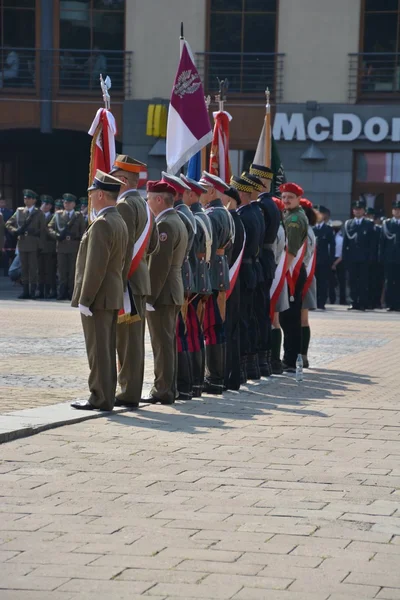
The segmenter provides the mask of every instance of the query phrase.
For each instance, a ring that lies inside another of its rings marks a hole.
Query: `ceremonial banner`
[[[108,174],[114,162],[116,154],[115,145],[115,136],[117,133],[115,118],[109,110],[101,107],[97,112],[94,120],[88,132],[92,137],[90,156],[89,175],[89,186],[92,184],[97,168]],[[88,214],[89,216],[89,221],[91,221],[91,203],[89,194]]]
[[[315,245],[314,250],[312,256],[306,269],[307,277],[306,282],[304,286],[302,294],[302,298],[304,299],[312,283],[314,277],[316,264],[317,249]]]
[[[180,60],[172,91],[168,115],[166,146],[167,171],[172,174],[176,174],[185,163],[211,141],[212,137],[210,122],[204,96],[203,86],[195,64],[190,47],[185,40],[181,40],[182,47]]]
[[[294,301],[294,296],[296,284],[298,279],[301,267],[303,263],[304,257],[306,251],[307,239],[301,247],[298,252],[287,273],[287,278],[289,289],[290,301]]]
[[[229,158],[229,123],[232,118],[228,112],[224,111],[219,111],[213,113],[215,123],[211,148],[209,166],[209,173],[220,177],[225,183],[229,184],[231,176],[231,168]]]
[[[227,301],[234,289],[239,274],[240,268],[242,262],[245,246],[246,239],[246,235],[244,231],[244,236],[243,245],[241,250],[236,260],[229,270],[229,278],[230,284],[229,289],[226,293],[226,299]]]
[[[286,182],[286,178],[284,168],[281,161],[276,143],[272,135],[271,138],[271,163],[270,167],[274,173],[274,177],[270,192],[276,197],[280,198],[281,193],[279,189],[280,185]],[[256,164],[270,166],[266,164],[266,127],[265,121],[261,132],[253,162]]]
[[[276,268],[274,277],[272,285],[270,291],[270,317],[272,322],[275,311],[275,308],[286,281],[287,267],[287,249],[285,246],[285,250],[282,253],[278,264]]]
[[[196,181],[200,181],[202,169],[201,166],[201,152],[197,152],[194,156],[191,157],[188,163],[186,176]]]

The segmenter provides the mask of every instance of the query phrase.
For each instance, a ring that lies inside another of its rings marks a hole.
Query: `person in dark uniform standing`
[[[343,254],[343,259],[347,270],[349,274],[350,292],[352,303],[348,310],[358,310],[365,311],[368,301],[368,274],[373,242],[373,223],[365,218],[365,210],[366,206],[364,200],[358,200],[353,203],[353,212],[354,218],[346,221],[344,227]]]
[[[245,236],[244,227],[241,218],[237,211],[241,203],[239,192],[234,187],[230,187],[221,197],[224,206],[229,210],[235,225],[235,237],[233,245],[227,251],[227,257],[230,270],[238,269],[238,274],[232,290],[230,288],[226,306],[226,359],[225,382],[225,388],[232,390],[239,390],[241,382],[240,325],[240,319],[241,315],[240,304],[240,275],[241,257],[243,256]]]
[[[81,239],[85,230],[85,223],[81,213],[75,211],[77,197],[74,195],[66,192],[63,197],[64,210],[55,213],[48,226],[51,238],[57,241],[57,255],[59,286],[58,300],[71,299],[74,285],[76,259]]]
[[[183,201],[183,196],[185,192],[190,192],[190,187],[180,178],[162,171],[162,181],[166,182],[174,188],[176,192],[176,196],[174,202],[174,208],[180,217],[188,233],[188,243],[186,256],[182,266],[182,279],[184,287],[184,292],[185,300],[178,316],[177,323],[177,349],[178,353],[177,372],[177,385],[178,399],[185,400],[190,400],[193,396],[193,377],[187,326],[187,319],[189,299],[193,291],[194,283],[192,269],[189,257],[193,244],[196,232],[196,221],[190,209]]]
[[[271,188],[273,177],[273,172],[269,167],[252,163],[250,167],[250,175],[255,176],[261,183],[263,187],[258,198],[258,206],[261,208],[264,219],[264,236],[260,259],[264,274],[264,279],[266,310],[267,352],[259,352],[259,359],[261,374],[267,376],[272,374],[271,358],[271,343],[272,327],[270,315],[270,292],[275,273],[276,267],[274,251],[274,246],[276,241],[281,220],[281,214],[274,200],[271,192]]]
[[[0,248],[0,265],[3,269],[4,273],[4,277],[8,275],[9,266],[14,257],[15,251],[15,245],[14,236],[5,228],[5,238],[1,247]],[[6,199],[2,198],[0,191],[0,214],[2,215],[4,226],[13,214],[13,211],[7,207]]]
[[[321,205],[315,205],[314,208],[317,214],[317,224],[313,227],[317,245],[316,264],[316,268],[315,273],[317,285],[317,308],[325,311],[325,306],[328,296],[329,286],[332,270],[332,266],[335,260],[335,235],[332,227],[326,223],[325,219],[328,215],[327,209]]]
[[[204,386],[204,392],[218,395],[223,393],[225,373],[226,340],[225,327],[226,305],[226,293],[229,288],[229,268],[226,255],[226,251],[234,239],[234,225],[232,217],[223,204],[220,198],[229,187],[223,180],[216,176],[204,171],[200,182],[208,191],[200,196],[200,201],[212,223],[212,246],[210,266],[210,271],[212,294],[207,301],[204,322],[204,332],[206,348],[206,366]]]
[[[393,215],[391,219],[387,219],[383,222],[381,235],[380,254],[382,260],[384,264],[385,272],[386,296],[386,307],[388,311],[400,311],[400,199],[393,203],[392,213]]]
[[[212,226],[209,218],[201,206],[199,199],[202,194],[206,193],[207,189],[198,182],[181,174],[181,179],[191,190],[184,190],[183,197],[184,204],[189,207],[196,221],[196,231],[192,247],[189,254],[189,258],[193,279],[192,292],[189,298],[187,309],[186,321],[188,352],[190,357],[193,383],[192,388],[193,397],[201,397],[204,382],[205,360],[205,346],[203,329],[205,304],[212,292],[209,268],[211,258],[212,240]]]
[[[366,218],[373,223],[373,233],[369,266],[368,289],[368,309],[378,309],[382,308],[382,298],[384,287],[384,283],[385,279],[384,274],[384,266],[380,259],[380,247],[382,226],[380,210],[369,207],[366,212]]]
[[[38,280],[38,251],[42,248],[45,235],[45,219],[43,213],[35,205],[37,199],[37,195],[33,190],[25,189],[23,191],[25,207],[19,207],[12,217],[8,221],[6,225],[7,230],[18,237],[18,247],[21,263],[21,278],[23,287],[23,291],[19,298],[24,299],[30,298],[35,299]]]
[[[304,193],[303,189],[295,183],[285,183],[280,186],[281,198],[285,206],[284,217],[284,224],[287,235],[287,250],[288,270],[287,274],[289,293],[289,308],[280,314],[280,321],[284,335],[284,355],[282,363],[283,370],[289,372],[296,372],[296,358],[301,352],[301,323],[302,293],[307,277],[303,261],[306,250],[308,226],[308,219],[299,202]]]
[[[39,286],[37,296],[40,299],[51,299],[56,298],[57,294],[56,272],[57,268],[56,249],[56,243],[49,234],[48,226],[53,216],[54,202],[52,196],[48,195],[40,195],[41,209],[45,218],[46,227],[43,246],[39,253],[38,259],[39,279]]]
[[[258,380],[261,376],[258,360],[259,328],[256,309],[256,294],[260,276],[258,259],[263,232],[261,221],[251,202],[254,189],[252,185],[242,178],[234,176],[231,179],[231,186],[238,191],[241,203],[237,211],[241,219],[246,235],[246,240],[240,272],[240,296],[241,300],[240,315],[240,337],[242,372],[242,379],[244,384],[246,379]]]
[[[79,200],[80,211],[85,223],[86,228],[88,225],[88,198],[86,197],[80,197]]]

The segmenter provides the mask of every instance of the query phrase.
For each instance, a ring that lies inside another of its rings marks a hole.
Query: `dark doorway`
[[[87,195],[91,137],[85,132],[68,131],[64,130],[55,131],[51,134],[42,134],[36,130],[9,130],[0,132],[0,191],[10,207],[14,209],[22,203],[22,189],[27,188],[32,189],[39,194],[50,194],[56,199],[66,192],[73,193],[79,197]],[[117,142],[117,152],[121,150],[121,144]]]

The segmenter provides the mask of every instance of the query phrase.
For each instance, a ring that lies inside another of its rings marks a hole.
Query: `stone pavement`
[[[191,600],[317,600],[400,599],[400,422],[398,365],[400,322],[398,315],[351,314],[339,310],[312,315],[314,338],[311,364],[320,366],[307,372],[303,384],[297,385],[292,377],[281,377],[249,385],[242,392],[164,407],[154,406],[59,428],[0,446],[0,510],[4,513],[0,523],[0,600]],[[68,312],[59,308],[59,316],[51,321],[61,338],[59,360],[63,360],[62,345],[69,342],[59,319]],[[41,339],[46,348],[54,348],[47,328],[47,337],[31,333],[32,347]],[[49,374],[48,363],[52,353],[42,359],[43,373]],[[27,356],[20,344],[13,358]],[[27,311],[39,316],[41,308],[27,307]],[[72,343],[66,348],[76,360]]]

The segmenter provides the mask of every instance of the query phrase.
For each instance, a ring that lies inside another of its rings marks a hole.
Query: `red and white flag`
[[[171,95],[168,117],[166,143],[166,149],[167,171],[172,174],[176,174],[187,161],[211,141],[212,137],[210,122],[204,96],[203,86],[195,64],[191,50],[186,40],[181,40],[181,56]]]
[[[307,278],[303,290],[302,294],[302,298],[304,299],[312,283],[314,277],[316,264],[317,249],[314,245],[314,249],[310,260],[306,269]]]
[[[278,264],[276,268],[274,277],[272,285],[270,291],[270,317],[272,321],[273,319],[276,305],[284,286],[286,279],[288,258],[287,257],[287,249],[285,246],[285,250],[282,253]]]
[[[215,122],[211,147],[209,167],[209,173],[220,177],[225,183],[229,184],[231,176],[231,168],[229,158],[229,124],[232,118],[228,112],[224,111],[213,112],[214,122]]]
[[[244,236],[242,248],[237,258],[229,270],[229,280],[230,284],[229,289],[226,293],[226,299],[227,301],[234,289],[239,274],[242,261],[245,248],[246,235],[244,231]]]
[[[306,240],[301,247],[298,252],[287,273],[287,278],[289,289],[290,301],[294,301],[294,296],[296,284],[298,279],[301,267],[302,266],[306,250],[307,240]]]
[[[91,185],[97,169],[99,169],[108,174],[114,162],[116,154],[115,143],[115,137],[117,133],[116,121],[113,115],[108,109],[100,108],[97,112],[94,120],[88,132],[92,137],[89,176],[89,185]]]

